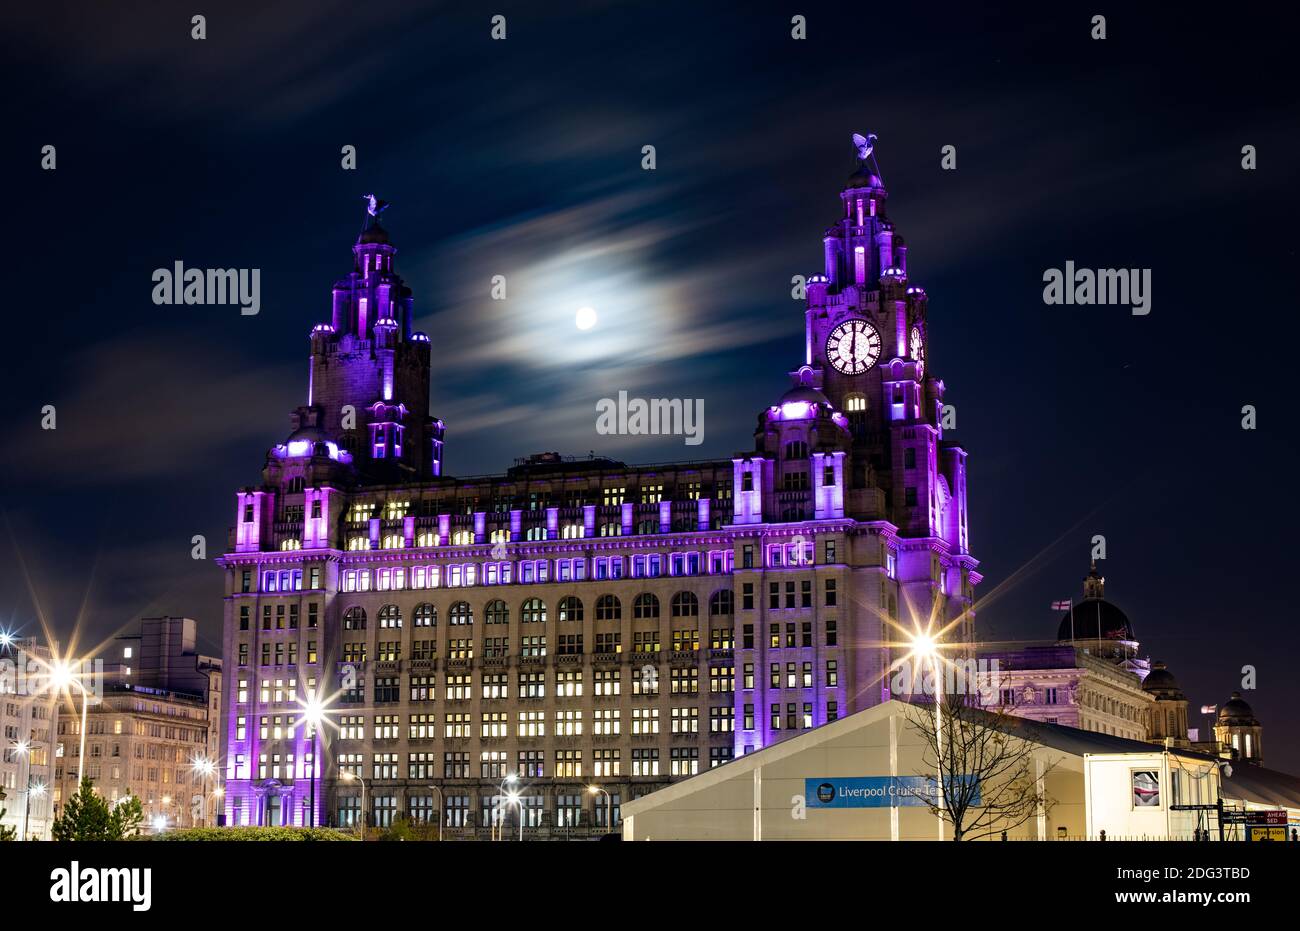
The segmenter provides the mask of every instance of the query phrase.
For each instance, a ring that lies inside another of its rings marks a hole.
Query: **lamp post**
[[[313,695],[304,706],[303,719],[307,724],[311,732],[310,812],[309,817],[309,827],[316,827],[316,787],[318,764],[319,727],[325,715],[325,709],[318,696]]]
[[[33,794],[39,798],[43,798],[46,790],[45,784],[37,782],[34,786],[29,780],[25,794],[25,805],[23,827],[23,840],[29,839],[28,828],[28,824],[30,809],[30,801]]]
[[[201,776],[200,788],[203,801],[201,814],[204,828],[207,826],[208,815],[207,811],[208,803],[207,780],[215,771],[216,767],[214,762],[205,756],[197,756],[191,759],[191,768]]]
[[[215,803],[218,803],[224,796],[224,788],[221,786],[216,786],[212,791],[211,796]],[[216,814],[215,809],[214,811],[214,821],[217,820],[215,816]],[[216,806],[214,803],[214,809]]]
[[[513,804],[518,808],[519,814],[519,827],[518,840],[522,842],[524,830],[524,823],[523,812],[524,810],[522,794],[513,790],[507,794],[507,804]]]
[[[518,773],[512,772],[505,775],[499,786],[498,801],[495,807],[500,814],[499,818],[494,817],[495,822],[490,833],[490,840],[504,839],[504,831],[505,809],[511,793],[507,792],[506,785],[513,786],[519,779]],[[522,820],[522,808],[521,810],[521,822]]]
[[[355,779],[360,782],[362,788],[361,803],[361,840],[365,841],[366,821],[366,802],[367,788],[365,778],[351,770],[342,770],[340,774],[341,779],[349,782]]]
[[[588,786],[589,793],[593,795],[604,794],[607,801],[607,828],[611,833],[614,829],[612,814],[612,797],[607,790],[595,784]]]
[[[937,641],[929,633],[917,632],[912,637],[911,642],[912,654],[932,663],[935,674],[935,742],[937,775],[936,796],[941,811],[945,806],[943,776],[942,737],[943,671],[940,664],[940,655]],[[943,820],[939,818],[939,839],[943,841]]]
[[[443,824],[444,816],[443,812],[444,804],[444,800],[441,787],[430,783],[427,787],[436,792],[438,796],[438,839],[440,843],[443,839]]]
[[[49,675],[50,685],[57,691],[65,691],[74,686],[81,692],[81,724],[79,746],[78,789],[84,777],[85,746],[87,727],[87,710],[89,694],[85,686],[73,672],[69,663],[65,660],[59,660],[51,666]]]
[[[25,764],[25,773],[23,782],[26,800],[23,827],[22,840],[27,840],[27,823],[28,819],[27,812],[29,808],[31,784],[31,740],[20,740],[13,745],[13,752],[23,757]]]

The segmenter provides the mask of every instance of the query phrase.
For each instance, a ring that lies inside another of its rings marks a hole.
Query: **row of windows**
[[[481,507],[480,497],[452,502],[434,499],[423,499],[414,508],[410,500],[390,499],[384,502],[353,502],[346,514],[346,519],[353,523],[364,522],[379,516],[386,520],[399,520],[409,516],[433,517],[454,514],[470,516],[476,513],[508,513],[513,510],[533,512],[546,510],[554,506],[576,508],[593,505],[591,489],[575,489],[558,495],[548,491],[536,491],[513,497],[493,499],[489,506]],[[665,485],[660,482],[649,482],[633,488],[630,495],[627,486],[612,486],[597,490],[604,507],[617,507],[637,499],[644,505],[662,503],[665,499]],[[668,495],[671,500],[695,501],[708,496],[709,487],[698,480],[669,486]],[[716,482],[715,495],[720,500],[731,500],[732,483],[729,479]],[[294,479],[288,489],[290,493],[304,491],[302,479]],[[286,519],[301,513],[301,505],[286,507]]]
[[[770,663],[768,681],[769,689],[815,687],[813,662]],[[265,679],[260,686],[261,704],[286,704],[301,702],[294,679],[274,679]],[[471,673],[456,673],[443,676],[443,699],[452,702],[472,700],[476,693],[475,676]],[[544,699],[547,695],[548,675],[544,672],[522,671],[515,673],[514,682],[518,699]],[[703,679],[697,668],[672,668],[667,678],[667,688],[672,695],[698,695]],[[558,670],[553,673],[554,694],[561,698],[580,698],[584,695],[585,673],[581,670]],[[508,673],[483,673],[478,680],[479,697],[489,701],[510,699],[511,677]],[[412,703],[436,702],[438,696],[437,675],[429,674],[406,677],[407,696]],[[600,699],[622,695],[622,669],[592,670],[592,694]],[[656,696],[661,694],[661,677],[655,667],[646,667],[629,675],[632,696]],[[713,694],[734,692],[735,686],[734,666],[710,666],[707,673],[708,691]],[[375,679],[375,703],[396,703],[401,699],[402,679],[396,676],[386,676]],[[343,692],[342,702],[352,703],[365,701],[365,680],[361,676]],[[834,689],[839,683],[839,660],[824,660],[823,686]],[[748,691],[755,689],[755,663],[743,664],[741,689]],[[238,679],[236,704],[248,703],[249,679]],[[339,726],[364,726],[363,715],[344,715]],[[286,718],[284,722],[291,729],[294,723]],[[315,679],[309,681],[309,689],[314,689]]]
[[[704,553],[696,552],[584,558],[541,559],[458,564],[343,570],[340,589],[345,592],[469,587],[480,585],[498,585],[614,579],[633,578],[684,577],[704,574],[717,575],[728,574],[734,570],[734,554],[731,549]],[[291,573],[265,573],[263,591],[301,590],[301,570],[293,570],[297,575],[296,586],[292,577],[281,586],[278,576]],[[319,571],[313,568],[309,576],[310,588],[319,588]],[[348,549],[369,549],[367,538],[358,538],[358,544]],[[249,579],[245,578],[243,591],[248,592]]]
[[[670,616],[675,618],[700,616],[699,598],[693,592],[683,591],[673,595],[669,603]],[[661,616],[661,600],[652,593],[641,593],[633,599],[630,616],[634,619],[655,619]],[[616,595],[606,594],[596,598],[594,616],[597,621],[621,620],[623,616],[623,603]],[[585,619],[584,601],[575,596],[565,596],[557,605],[556,619],[561,622],[579,622]],[[524,600],[519,609],[520,621],[525,624],[546,623],[548,619],[548,607],[541,598]],[[734,613],[734,597],[731,589],[722,589],[710,595],[708,607],[710,616],[727,616]],[[494,599],[484,606],[483,615],[486,624],[509,624],[510,608],[504,600]],[[474,624],[474,611],[467,601],[458,601],[450,605],[447,622],[453,627]],[[398,606],[390,604],[379,608],[377,619],[379,629],[399,628],[403,626],[402,612]],[[437,626],[438,612],[433,604],[421,603],[413,611],[412,620],[415,627]],[[366,630],[367,614],[363,607],[353,606],[344,611],[343,626],[345,630]]]

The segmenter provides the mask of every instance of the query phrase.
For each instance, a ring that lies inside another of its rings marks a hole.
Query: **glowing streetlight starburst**
[[[210,777],[216,772],[216,766],[215,762],[205,756],[196,756],[191,759],[191,769],[196,772],[205,777]]]

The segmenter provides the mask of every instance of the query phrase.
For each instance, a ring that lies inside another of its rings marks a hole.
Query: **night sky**
[[[45,3],[14,6],[0,44],[6,68],[7,291],[4,381],[11,431],[0,455],[0,624],[36,633],[37,605],[63,639],[82,616],[83,645],[135,628],[141,616],[169,613],[199,618],[206,651],[219,652],[221,570],[189,557],[194,533],[222,552],[239,487],[257,482],[267,448],[288,436],[290,411],[305,400],[309,328],[329,315],[329,285],[347,272],[369,190],[395,204],[384,217],[434,351],[433,413],[446,421],[449,474],[497,473],[530,452],[599,453],[636,462],[715,457],[751,448],[756,412],[775,401],[802,360],[803,306],[790,298],[791,275],[821,272],[821,233],[839,214],[838,190],[854,166],[850,133],[874,131],[892,219],[908,244],[911,279],[930,293],[930,361],[958,412],[954,438],[970,450],[971,543],[985,577],[978,631],[988,639],[1053,637],[1052,600],[1080,596],[1093,534],[1107,537],[1107,596],[1127,611],[1146,654],[1169,664],[1196,709],[1225,701],[1248,664],[1258,668],[1258,689],[1246,695],[1265,727],[1265,763],[1300,772],[1300,680],[1288,666],[1296,645],[1287,552],[1296,515],[1288,442],[1295,303],[1297,111],[1290,30],[1241,6],[1209,18],[1166,6],[1151,15],[1086,7],[998,11],[800,3],[419,4],[321,2],[299,6]],[[705,439],[597,436],[594,403],[623,389],[635,396],[704,398]],[[153,305],[151,273],[178,260],[189,266],[261,268],[262,310]],[[1153,310],[1044,305],[1042,273],[1069,260],[1080,266],[1152,269]],[[597,309],[599,325],[578,334],[572,315],[583,304]],[[510,300],[489,301],[490,278],[506,275]],[[489,40],[491,14],[507,15],[507,41]],[[1089,38],[1095,12],[1109,13],[1105,42]],[[208,39],[190,39],[192,12],[207,15]],[[807,16],[808,40],[790,39],[791,14]],[[957,146],[957,171],[940,170],[941,146]],[[340,169],[341,146],[357,146],[358,170]],[[1259,429],[1242,430],[1242,405],[1257,405]],[[40,170],[40,148],[57,146],[57,170]],[[39,428],[44,404],[57,406],[57,430]],[[1241,169],[1244,144],[1257,146],[1258,170]],[[645,144],[657,147],[657,170],[640,169]]]

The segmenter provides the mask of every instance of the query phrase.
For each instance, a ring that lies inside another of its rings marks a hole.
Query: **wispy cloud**
[[[48,402],[56,407],[56,430],[38,430],[35,421],[21,448],[9,450],[11,463],[20,476],[77,484],[107,484],[174,475],[203,463],[208,455],[221,448],[250,445],[251,440],[276,441],[289,431],[285,419],[267,411],[290,411],[302,393],[303,366],[246,367],[237,353],[209,344],[196,356],[196,346],[177,344],[158,334],[122,336],[96,345],[69,359],[68,371],[77,375],[65,388],[52,388]]]

